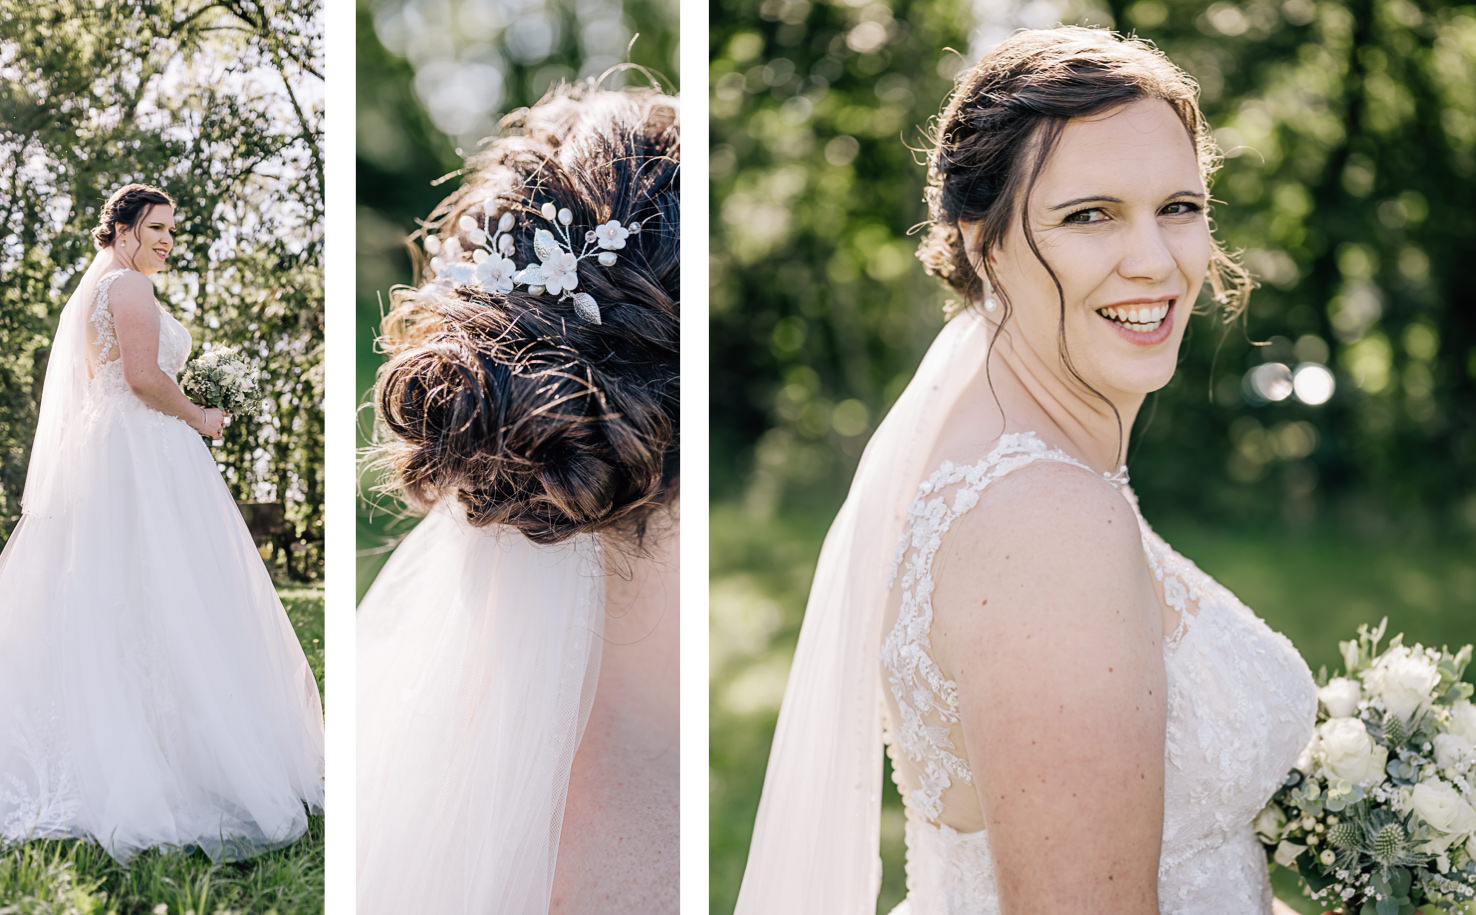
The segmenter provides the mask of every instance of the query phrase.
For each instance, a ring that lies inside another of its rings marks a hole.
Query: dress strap
[[[88,320],[94,329],[98,350],[96,367],[100,367],[116,358],[117,342],[114,317],[109,307],[109,295],[110,287],[117,278],[128,272],[127,268],[121,268],[105,275],[99,279],[94,294]]]
[[[1096,474],[1091,468],[1030,432],[1003,435],[982,459],[968,466],[945,461],[919,485],[918,492],[908,511],[887,582],[888,591],[901,584],[897,617],[884,637],[879,657],[899,715],[888,742],[912,762],[917,776],[916,790],[904,791],[907,804],[926,820],[935,822],[942,812],[942,796],[952,782],[972,783],[972,772],[949,733],[958,722],[957,684],[935,663],[931,647],[933,564],[943,538],[957,519],[977,505],[982,491],[991,483],[1030,464],[1046,461],[1069,464]],[[1120,489],[1126,486],[1126,468],[1100,475]]]

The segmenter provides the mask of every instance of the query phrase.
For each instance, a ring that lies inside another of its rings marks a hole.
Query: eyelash
[[[1104,212],[1102,207],[1094,207],[1075,211],[1065,218],[1064,223],[1082,225],[1091,224],[1101,220],[1079,219],[1077,218],[1091,213]],[[1202,211],[1203,206],[1191,201],[1174,201],[1165,205],[1165,209],[1177,206],[1188,208],[1180,212],[1164,214],[1174,216],[1191,215]]]

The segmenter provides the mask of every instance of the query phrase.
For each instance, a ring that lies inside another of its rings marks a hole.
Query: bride
[[[913,915],[1008,913],[1262,913],[1288,910],[1270,895],[1265,856],[1250,826],[1312,734],[1316,697],[1311,675],[1293,645],[1157,536],[1142,518],[1121,457],[1144,396],[1168,383],[1201,291],[1230,318],[1244,306],[1250,279],[1216,242],[1207,219],[1207,185],[1218,159],[1192,80],[1149,44],[1098,30],[1069,27],[1016,33],[962,76],[937,125],[929,178],[931,229],[919,256],[965,300],[870,443],[822,552],[778,724],[737,912],[872,913],[878,889],[880,744],[885,741],[906,810],[907,898],[896,911]]]
[[[421,237],[430,262],[419,286],[397,288],[379,340],[390,358],[378,373],[375,395],[384,458],[394,492],[427,515],[396,549],[358,609],[357,760],[358,912],[370,915],[405,913],[674,913],[677,909],[678,680],[679,130],[676,99],[647,89],[611,91],[583,82],[554,89],[543,101],[504,120],[504,131],[468,161],[461,188],[433,211]]]
[[[320,700],[313,676],[238,510],[200,436],[219,438],[225,414],[189,401],[174,380],[191,351],[190,332],[157,304],[149,277],[166,266],[175,232],[174,203],[158,188],[130,183],[108,199],[94,235],[100,249],[62,312],[50,356],[19,522],[0,556],[0,844],[70,837],[94,840],[121,863],[147,847],[198,847],[214,859],[238,859],[290,843],[307,829],[308,811],[323,806],[323,742]]]

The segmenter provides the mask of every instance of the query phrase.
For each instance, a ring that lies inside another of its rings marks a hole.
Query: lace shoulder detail
[[[94,329],[98,351],[94,368],[98,368],[119,357],[114,317],[109,304],[108,295],[111,286],[116,279],[128,271],[121,269],[103,276],[97,283],[89,316],[89,322]]]
[[[926,819],[933,820],[941,813],[941,796],[954,779],[966,784],[973,782],[969,765],[957,752],[949,732],[958,722],[957,684],[945,675],[931,656],[933,563],[943,537],[955,521],[977,504],[986,486],[1023,467],[1042,460],[1069,464],[1095,474],[1091,468],[1030,433],[1005,434],[984,458],[967,467],[945,462],[921,483],[916,497],[909,508],[888,578],[888,590],[901,585],[900,606],[896,621],[883,640],[880,658],[899,714],[890,743],[919,768],[919,784],[915,791],[905,793],[909,804]],[[1126,468],[1102,476],[1117,487],[1126,483]]]

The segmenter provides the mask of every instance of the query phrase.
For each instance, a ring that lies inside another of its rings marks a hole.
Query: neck
[[[658,510],[650,520],[643,550],[637,555],[622,543],[609,543],[606,549],[606,607],[603,654],[592,720],[601,717],[655,740],[677,739],[679,715],[679,542],[679,507],[675,504]]]
[[[132,270],[137,270],[127,257],[122,256],[121,252],[114,246],[109,246],[101,251],[99,255],[103,270],[112,270],[120,268],[124,268]]]
[[[1058,445],[1100,472],[1116,471],[1125,460],[1128,438],[1145,395],[1104,391],[1106,402],[1070,376],[1054,352],[1050,357],[1056,364],[1051,366],[1028,346],[1015,345],[1007,327],[996,339],[987,380],[982,372],[976,383],[983,391],[984,403],[994,402],[987,388],[991,380],[1005,410],[1004,423],[1006,431],[1034,430],[1048,439],[1059,437]]]

